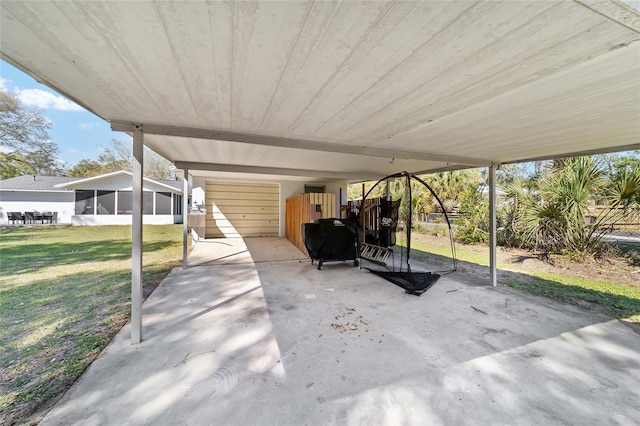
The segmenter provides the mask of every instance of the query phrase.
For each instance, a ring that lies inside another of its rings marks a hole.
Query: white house
[[[18,213],[22,215],[26,212],[51,212],[57,214],[57,223],[80,225],[130,224],[132,205],[132,174],[126,171],[119,171],[88,178],[51,177],[47,176],[22,176],[10,179],[0,180],[0,224],[9,224],[10,213]],[[143,187],[143,220],[145,224],[161,224],[182,223],[182,181],[156,181],[145,177]]]

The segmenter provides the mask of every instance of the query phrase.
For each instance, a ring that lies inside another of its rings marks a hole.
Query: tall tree
[[[131,144],[115,139],[113,139],[108,147],[100,146],[105,151],[99,156],[98,161],[104,166],[104,172],[108,172],[120,170],[126,170],[131,171],[132,167],[132,148]],[[156,179],[169,179],[171,175],[170,167],[173,165],[166,159],[145,146],[144,151],[144,162],[143,167],[145,176]]]
[[[57,164],[56,158],[58,153],[58,146],[49,139],[48,131],[51,126],[51,122],[36,109],[25,107],[16,96],[13,96],[6,91],[0,89],[0,150],[2,154],[0,158],[0,166],[2,178],[7,178],[27,174],[46,174],[51,175],[60,174],[64,169]]]
[[[31,167],[34,175],[55,176],[60,176],[66,174],[66,168],[64,164],[59,162],[52,153],[57,154],[58,150],[57,146],[51,142],[47,144],[43,144],[43,148],[26,154],[25,159]]]
[[[26,175],[34,173],[34,169],[23,156],[15,153],[8,153],[0,152],[0,179],[6,179],[18,176]]]
[[[446,210],[450,213],[456,207],[461,205],[463,198],[467,191],[471,191],[476,192],[483,182],[482,177],[478,169],[465,169],[422,176],[423,180],[431,187],[441,200]],[[424,194],[436,211],[438,208],[436,201],[428,192]]]
[[[83,159],[79,161],[76,165],[69,169],[67,173],[69,177],[90,177],[99,175],[107,172],[104,165],[94,160]]]

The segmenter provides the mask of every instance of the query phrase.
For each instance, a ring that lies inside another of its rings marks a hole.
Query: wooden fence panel
[[[302,233],[302,224],[307,223],[312,223],[318,219],[330,218],[335,217],[336,195],[331,193],[307,193],[292,197],[286,199],[285,217],[285,237],[306,254],[306,249],[304,245]]]

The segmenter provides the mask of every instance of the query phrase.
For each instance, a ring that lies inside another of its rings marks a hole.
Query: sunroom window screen
[[[131,191],[118,191],[118,214],[132,214],[133,204]],[[153,215],[153,192],[146,191],[142,193],[143,214],[148,215]]]
[[[153,215],[153,197],[154,193],[152,192],[145,191],[142,195],[143,209],[143,214],[148,215]]]
[[[177,215],[181,215],[182,213],[182,197],[183,196],[175,194],[177,195],[174,198],[174,214]]]
[[[171,215],[171,192],[156,192],[156,215]]]
[[[94,190],[75,190],[75,215],[89,215],[94,214]]]
[[[132,214],[132,191],[118,191],[118,211],[117,209],[118,214]]]
[[[102,214],[111,215],[115,214],[115,191],[109,191],[97,190],[97,214],[104,215]]]

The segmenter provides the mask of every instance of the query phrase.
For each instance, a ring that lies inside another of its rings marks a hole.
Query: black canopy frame
[[[382,271],[366,267],[364,268],[404,288],[410,294],[420,295],[434,284],[441,274],[457,271],[457,261],[453,230],[450,219],[442,202],[436,193],[424,180],[410,173],[404,171],[384,177],[375,183],[363,197],[358,214],[358,222],[361,227],[361,232],[357,233],[362,237],[359,243],[358,251],[361,269],[363,265],[362,260],[372,260],[363,256],[363,252],[369,253],[373,251],[370,244],[365,243],[366,234],[365,223],[362,216],[364,211],[365,203],[371,193],[383,182],[387,182],[394,179],[405,179],[405,192],[408,196],[408,211],[405,219],[406,245],[405,249],[406,253],[400,260],[400,264],[398,268],[394,259],[391,267],[383,262],[374,262],[385,267],[387,271]],[[451,248],[452,267],[450,269],[426,272],[412,272],[411,267],[411,236],[413,224],[412,180],[421,184],[427,189],[437,202],[441,209],[447,225]],[[391,251],[389,247],[376,247],[381,252],[385,250]]]

